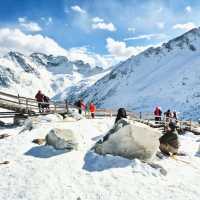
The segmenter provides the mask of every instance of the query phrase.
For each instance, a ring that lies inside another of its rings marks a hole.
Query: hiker
[[[173,111],[172,115],[173,119],[177,120],[178,118],[177,119],[177,115],[176,111]]]
[[[127,118],[127,116],[125,108],[119,108],[117,114],[116,120],[115,121],[115,125],[120,119],[124,118]]]
[[[79,115],[80,114],[82,114],[82,110],[86,109],[85,108],[85,105],[82,99],[80,98],[76,103],[75,101],[75,106],[79,107],[78,108]]]
[[[158,123],[158,121],[161,121],[161,117],[162,113],[161,108],[157,106],[154,111],[155,119],[155,123]]]
[[[95,116],[96,107],[92,101],[89,106],[90,114],[91,112],[91,116],[94,120]]]
[[[160,143],[160,147],[159,147],[162,153],[167,154],[165,155],[176,154],[178,153],[178,149],[180,145],[179,146],[178,134],[176,128],[176,124],[174,122],[170,122],[165,134],[159,138]]]
[[[165,116],[166,122],[170,122],[172,117],[172,114],[169,108],[164,114]]]
[[[66,97],[65,102],[65,108],[68,114],[69,109],[68,111],[68,101]]]
[[[35,96],[36,101],[38,102],[38,106],[40,114],[42,111],[43,113],[43,104],[42,104],[44,96],[41,91],[40,89]]]
[[[44,95],[43,98],[43,103],[44,101],[43,105],[43,109],[46,109],[46,112],[49,112],[50,111],[49,102],[50,100],[48,96]]]
[[[119,108],[117,114],[117,118],[116,116],[115,122],[113,128],[111,128],[108,132],[103,138],[103,139],[98,141],[97,143],[100,143],[98,144],[102,143],[108,139],[110,135],[115,133],[116,132],[121,128],[125,126],[130,124],[127,118],[127,116],[125,108]]]

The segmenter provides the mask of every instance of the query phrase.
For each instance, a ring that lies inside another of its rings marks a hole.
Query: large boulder
[[[120,120],[114,127],[114,128],[109,131],[102,141],[97,142],[93,149],[94,149],[96,153],[106,155],[104,154],[109,154],[121,156],[130,159],[138,158],[145,161],[150,161],[154,156],[159,147],[159,136],[160,138],[161,134],[159,131],[152,128],[146,125],[136,122],[132,123],[132,124],[125,122],[121,122],[125,120]],[[116,130],[116,132],[113,131]]]
[[[77,143],[76,139],[72,130],[68,129],[52,129],[46,136],[45,141],[46,139],[46,144],[49,145],[53,146],[55,149],[60,150],[66,150],[70,151],[74,149],[77,149],[78,144]]]

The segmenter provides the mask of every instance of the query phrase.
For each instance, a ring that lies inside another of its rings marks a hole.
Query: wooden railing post
[[[26,110],[28,113],[28,99],[26,97]]]
[[[21,104],[20,99],[19,93],[17,97],[18,99],[18,103]]]
[[[56,103],[54,103],[54,110],[55,114],[57,110],[56,106]]]

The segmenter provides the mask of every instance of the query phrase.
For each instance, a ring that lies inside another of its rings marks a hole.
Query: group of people
[[[172,121],[172,119],[178,120],[177,119],[177,115],[176,111],[171,112],[169,108],[165,113],[164,111],[164,117],[166,122],[168,122]],[[154,111],[155,121],[157,124],[160,120],[161,122],[162,111],[160,107],[158,106],[157,106]]]
[[[50,110],[49,105],[49,101],[50,101],[49,97],[45,95],[40,91],[42,90],[39,90],[35,96],[35,98],[38,103],[39,112],[41,113],[42,112],[46,112],[44,111],[49,112]]]
[[[86,111],[84,112],[89,111],[90,113],[92,118],[95,118],[96,107],[94,103],[91,101],[88,105],[84,103],[84,102],[81,98],[77,101],[76,101],[74,105],[78,108],[79,115],[80,114],[82,114],[82,111]]]
[[[44,95],[41,91],[40,89],[35,96],[35,98],[38,103],[39,112],[41,113],[44,112],[49,112],[50,110],[50,100],[48,96]],[[82,111],[89,112],[90,112],[92,118],[95,118],[96,107],[94,103],[92,102],[91,101],[88,105],[83,102],[82,98],[78,98],[80,99],[74,103],[76,104],[74,104],[78,109],[79,114],[82,114]],[[68,113],[68,102],[66,98],[65,103],[65,107]]]
[[[165,113],[164,111],[164,119],[166,123],[166,125],[168,126],[164,127],[164,135],[159,139],[160,143],[160,148],[161,152],[168,155],[173,154],[177,154],[178,152],[179,144],[178,137],[178,133],[176,129],[177,118],[177,114],[176,111],[171,112],[169,108]],[[154,111],[155,121],[157,124],[160,120],[161,122],[162,111],[160,107],[158,106],[157,106]]]

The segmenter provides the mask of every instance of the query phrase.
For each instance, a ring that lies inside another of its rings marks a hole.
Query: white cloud
[[[18,18],[18,21],[21,27],[22,27],[26,30],[32,32],[38,32],[42,31],[42,29],[39,25],[38,23],[32,21],[28,21],[26,18],[22,17]]]
[[[17,29],[4,28],[0,28],[0,55],[4,55],[10,51],[15,51],[23,53],[23,54],[28,55],[34,52],[39,52],[47,54],[58,55],[62,55],[66,56],[71,60],[82,60],[86,63],[88,63],[94,66],[99,65],[97,66],[107,67],[112,65],[115,61],[108,56],[98,54],[90,52],[87,47],[72,48],[68,50],[65,49],[60,46],[56,41],[51,38],[43,36],[40,34],[35,34],[35,35],[23,33],[21,30]]]
[[[104,22],[104,19],[98,17],[94,17],[93,19],[92,17],[92,21],[95,23],[102,22]]]
[[[92,28],[93,29],[99,29],[103,30],[112,31],[110,32],[116,31],[116,28],[113,23],[106,23],[104,20],[104,19],[98,17],[94,17],[93,19],[92,17],[92,23],[93,21]]]
[[[110,32],[116,31],[116,27],[111,23],[100,22],[98,23],[92,24],[92,28],[94,29],[98,29],[112,31]]]
[[[0,54],[4,54],[10,51],[18,51],[25,54],[29,54],[35,52],[42,52],[47,54],[62,55],[66,55],[67,51],[61,47],[52,39],[48,37],[45,37],[40,34],[32,35],[23,33],[21,30],[17,29],[2,28],[1,30],[0,28],[0,47],[1,45]]]
[[[106,47],[109,53],[115,58],[120,60],[124,60],[128,58],[133,55],[136,55],[141,52],[148,48],[150,46],[126,46],[126,43],[121,41],[117,41],[112,38],[107,38],[106,43],[107,41],[107,43]]]
[[[191,6],[188,6],[185,8],[186,12],[190,13],[192,10]]]
[[[130,32],[135,33],[136,29],[133,27],[129,27],[128,30]]]
[[[157,22],[156,25],[157,25],[159,29],[164,29],[165,25],[165,23],[163,22]]]
[[[135,40],[139,40],[144,39],[148,40],[155,39],[165,39],[167,36],[164,34],[147,34],[145,35],[141,35],[134,37],[125,38],[124,41]]]
[[[161,7],[155,11],[158,13],[161,13],[163,11],[163,7]]]
[[[22,17],[20,17],[19,19],[18,17],[18,22],[21,23],[25,23],[26,22],[26,18]]]
[[[46,17],[41,17],[41,20],[47,25],[49,25],[53,23],[53,21],[52,17],[44,18]]]
[[[194,23],[190,22],[183,24],[177,24],[173,26],[173,29],[179,29],[188,31],[192,29],[197,27]]]
[[[48,25],[53,23],[53,21],[52,17],[48,17],[47,21],[47,25]]]
[[[79,7],[81,6],[75,5],[70,7],[72,8],[71,9],[76,12],[83,14],[86,14],[87,12],[81,8]]]
[[[86,63],[88,63],[92,66],[100,66],[106,68],[112,66],[114,64],[116,64],[114,59],[109,56],[105,55],[102,56],[102,55],[91,52],[87,47],[79,47],[77,48],[73,48],[69,49],[68,53],[68,57],[73,61],[78,60],[76,59],[82,60]]]

